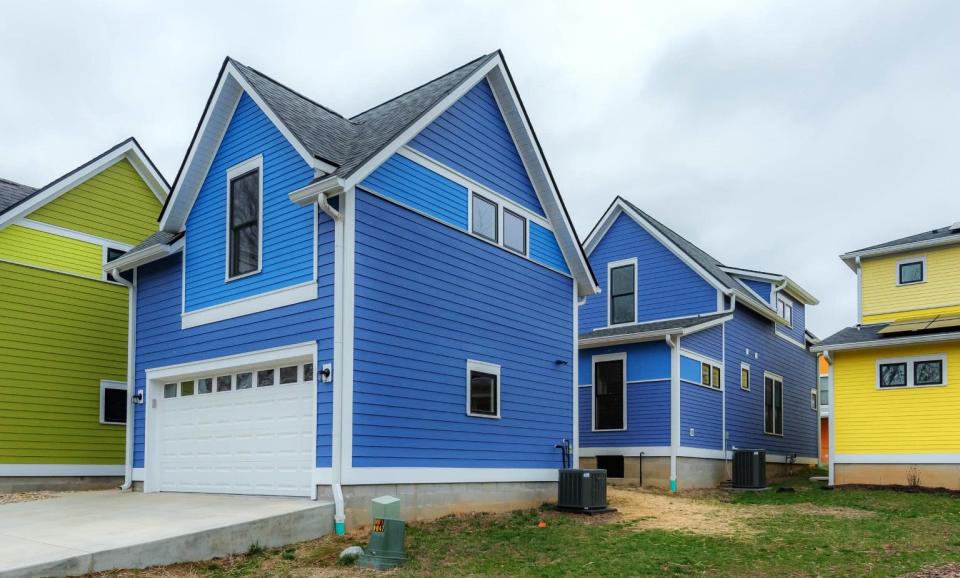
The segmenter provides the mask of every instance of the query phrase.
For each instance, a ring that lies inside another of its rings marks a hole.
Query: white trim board
[[[909,454],[830,454],[835,464],[960,464],[960,453],[913,453]]]
[[[317,342],[309,341],[290,345],[272,348],[172,365],[145,369],[146,381],[170,381],[193,376],[199,374],[212,373],[228,369],[235,370],[267,364],[280,364],[289,362],[314,359],[317,348]]]
[[[12,225],[21,226],[27,228],[93,244],[129,251],[134,246],[129,244],[104,238],[73,230],[33,220],[27,218],[23,218]]]
[[[20,204],[13,207],[7,212],[0,215],[0,230],[63,195],[91,178],[124,159],[128,160],[154,195],[162,202],[167,198],[168,186],[160,174],[154,170],[153,166],[146,154],[133,139],[127,139],[87,163],[62,176],[50,184],[40,189]]]
[[[186,329],[225,320],[312,300],[317,299],[317,284],[315,280],[288,287],[189,312],[182,312],[181,317],[181,328]]]
[[[448,483],[520,482],[556,482],[558,478],[558,468],[449,468],[415,467],[349,467],[343,469],[342,480],[343,485],[421,484]]]
[[[66,464],[0,464],[0,477],[45,477],[68,476],[124,476],[124,465]]]

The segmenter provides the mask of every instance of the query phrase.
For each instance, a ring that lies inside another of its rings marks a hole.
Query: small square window
[[[498,238],[497,230],[498,228],[498,220],[497,216],[498,208],[496,204],[477,194],[473,194],[472,227],[473,233],[492,241],[497,242]]]
[[[916,261],[904,262],[898,265],[898,280],[900,285],[922,282],[924,279],[924,261],[920,260]]]
[[[180,383],[180,396],[191,396],[194,394],[195,386],[195,382],[191,380],[192,381],[185,381]]]
[[[266,370],[261,370],[257,372],[257,386],[260,387],[272,386],[275,382],[275,369],[268,369]]]
[[[213,390],[213,378],[203,378],[198,380],[197,381],[197,394],[210,394]]]
[[[907,364],[904,362],[894,363],[883,364],[879,365],[880,379],[880,388],[893,387],[907,387]]]
[[[127,412],[128,401],[126,384],[122,382],[101,381],[101,410],[100,421],[104,424],[126,424]]]
[[[173,398],[177,397],[177,383],[170,383],[168,384],[164,384],[163,390],[163,394],[164,398]]]
[[[303,365],[303,381],[308,382],[314,380],[314,367],[312,363],[308,363]]]
[[[236,376],[236,389],[238,390],[251,388],[253,384],[253,376],[252,372],[245,372],[243,373],[238,373]]]
[[[943,385],[943,360],[925,360],[923,361],[918,361],[914,363],[914,385]]]
[[[289,366],[287,367],[281,367],[279,371],[279,384],[287,384],[296,383],[298,380],[298,366]]]
[[[232,375],[228,375],[224,376],[217,376],[217,391],[219,392],[230,391],[232,388]]]
[[[500,367],[493,364],[467,360],[467,387],[468,415],[482,417],[499,417],[499,389]]]
[[[503,217],[503,242],[505,247],[522,255],[526,254],[526,235],[527,222],[525,218],[504,208]]]

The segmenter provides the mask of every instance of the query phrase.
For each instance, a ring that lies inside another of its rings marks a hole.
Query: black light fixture
[[[556,365],[561,366],[568,365],[568,361],[566,360],[561,359],[557,359],[555,362]]]

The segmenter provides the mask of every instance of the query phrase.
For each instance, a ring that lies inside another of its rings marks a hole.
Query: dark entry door
[[[594,387],[595,421],[594,426],[596,430],[618,430],[624,428],[624,360],[618,359],[595,363]]]

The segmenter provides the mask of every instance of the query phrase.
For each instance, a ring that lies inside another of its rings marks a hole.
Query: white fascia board
[[[313,157],[246,80],[231,61],[227,61],[212,95],[210,106],[206,109],[195,139],[188,152],[167,208],[160,222],[161,230],[172,232],[182,229],[190,210],[209,169],[242,94],[246,92],[255,103],[311,168],[325,174],[334,171],[336,167]]]
[[[309,184],[288,194],[290,201],[302,207],[317,202],[320,196],[325,196],[330,197],[340,194],[345,190],[344,186],[345,182],[342,178],[335,176],[331,176],[326,178]]]
[[[952,333],[914,336],[912,337],[886,338],[881,340],[823,345],[817,345],[809,349],[813,352],[826,352],[842,350],[851,350],[871,348],[889,347],[903,345],[911,345],[918,344],[960,340],[960,332],[950,332]]]
[[[919,241],[870,250],[856,251],[851,252],[840,255],[839,257],[851,270],[856,271],[856,257],[872,257],[914,251],[920,249],[960,243],[960,235],[950,235],[941,238]]]
[[[154,171],[145,154],[131,138],[91,162],[70,172],[45,187],[22,203],[0,216],[0,230],[45,205],[122,160],[127,159],[135,167],[150,189],[162,202],[166,197],[167,187],[159,174]]]
[[[65,237],[84,242],[128,251],[134,246],[127,243],[120,242],[58,226],[25,218],[23,218],[13,224],[23,227],[60,236]]]
[[[146,380],[151,381],[171,380],[194,375],[258,366],[269,363],[281,363],[313,359],[317,348],[317,343],[312,341],[260,350],[256,351],[213,358],[198,361],[146,369]]]
[[[397,484],[473,483],[496,482],[556,482],[558,478],[558,468],[441,468],[419,467],[350,467],[344,469],[341,483],[345,485],[378,485],[386,483]]]
[[[280,289],[243,298],[233,301],[196,310],[181,313],[181,329],[186,329],[225,320],[312,300],[317,299],[317,283],[314,279],[307,282]]]
[[[610,345],[615,345],[649,341],[658,341],[672,335],[681,335],[684,330],[677,328],[671,329],[612,336],[591,338],[579,338],[579,348],[593,348]]]

